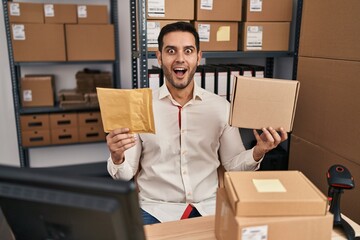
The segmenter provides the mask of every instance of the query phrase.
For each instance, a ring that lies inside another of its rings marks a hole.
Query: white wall
[[[14,110],[9,62],[4,22],[3,9],[2,4],[0,7],[0,116],[0,164],[12,165],[19,166],[19,158]],[[30,163],[32,167],[52,166],[101,161],[106,160],[109,154],[105,143],[94,143],[90,144],[84,144],[56,147],[43,147],[30,149]],[[130,24],[130,9],[129,0],[118,0],[119,20],[120,46],[120,60],[121,82],[122,88],[132,88],[131,73]],[[57,66],[51,66],[52,70],[47,67],[48,71],[60,72],[57,75],[62,77],[61,87],[70,88],[75,86],[75,81],[69,80],[69,74],[73,76],[75,69],[71,66],[55,68]],[[108,0],[47,0],[46,3],[72,3],[103,4],[108,4]],[[22,73],[38,73],[39,67],[25,67]],[[30,2],[45,2],[42,0],[33,0]],[[82,66],[77,66],[77,69],[82,69]],[[107,68],[103,66],[100,66],[101,69]]]

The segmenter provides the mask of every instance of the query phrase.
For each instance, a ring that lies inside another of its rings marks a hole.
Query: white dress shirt
[[[230,127],[228,121],[230,110],[230,104],[226,99],[205,90],[195,84],[193,98],[181,108],[181,112],[179,116],[179,109],[180,105],[172,98],[165,84],[161,88],[153,92],[153,106],[156,134],[138,134],[138,141],[136,145],[125,152],[125,161],[119,165],[115,165],[110,157],[108,161],[108,171],[114,179],[131,180],[137,172],[140,164],[141,168],[136,178],[139,189],[139,198],[141,207],[162,222],[179,220],[188,204],[192,204],[203,216],[215,214],[216,190],[218,186],[218,180],[217,169],[221,163],[227,171],[234,170],[257,170],[260,164],[253,159],[253,149],[246,151],[241,139],[238,128]],[[179,117],[181,117],[181,130],[179,126]]]

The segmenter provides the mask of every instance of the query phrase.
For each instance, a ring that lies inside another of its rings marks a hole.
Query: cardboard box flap
[[[239,76],[235,76],[234,85],[232,97],[229,124],[236,127],[255,129],[271,126],[276,129],[283,127],[288,133],[292,130],[300,82],[293,80],[274,79],[266,78],[258,78]]]
[[[235,213],[239,216],[269,216],[322,215],[326,213],[327,209],[327,199],[300,171],[261,171],[257,172],[230,172],[225,174],[225,186],[229,199],[231,205]]]

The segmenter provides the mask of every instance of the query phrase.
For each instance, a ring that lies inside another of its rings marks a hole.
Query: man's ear
[[[199,66],[202,58],[202,52],[200,49],[198,53],[197,65]]]
[[[158,63],[161,67],[162,63],[161,56],[161,52],[158,50],[156,51],[156,55],[158,62]]]

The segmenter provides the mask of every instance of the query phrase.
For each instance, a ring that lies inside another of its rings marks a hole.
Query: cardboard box
[[[195,0],[188,0],[176,1],[172,0],[156,1],[146,0],[146,4],[147,8],[146,11],[146,15],[147,19],[153,19],[172,20],[176,19],[181,20],[194,20],[194,10]]]
[[[79,127],[79,142],[92,142],[105,141],[106,139],[106,135],[103,129],[102,125],[98,126]]]
[[[21,101],[21,105],[24,107],[37,107],[54,106],[54,76],[43,76],[26,76],[21,78],[21,95],[20,93]]]
[[[253,239],[284,239],[301,240],[305,239],[310,240],[326,240],[331,239],[333,219],[333,215],[329,213],[322,216],[303,216],[281,217],[239,217],[235,216],[232,210],[224,188],[219,188],[217,192],[215,226],[215,234],[218,240],[230,240]]]
[[[239,172],[226,172],[224,179],[225,188],[232,208],[236,216],[307,216],[324,215],[327,211],[327,199],[305,175],[298,171],[256,171],[254,172],[243,171]]]
[[[114,25],[94,25],[88,24],[80,25],[65,25],[66,36],[67,61],[76,61],[99,60],[115,60],[115,50]]]
[[[82,113],[78,113],[78,119],[79,127],[93,127],[100,126],[101,128],[101,130],[103,130],[102,125],[102,121],[100,112],[84,112]]]
[[[61,114],[50,114],[50,127],[53,131],[53,129],[76,128],[78,125],[78,117],[77,113],[68,113],[64,114],[60,113]]]
[[[49,145],[51,140],[50,139],[50,131],[48,130],[36,130],[34,131],[22,131],[21,135],[22,139],[22,145],[23,147],[27,147],[40,146]]]
[[[24,131],[43,130],[49,130],[50,123],[48,114],[39,114],[37,115],[26,115],[20,116],[21,130]]]
[[[8,5],[9,21],[12,23],[44,23],[43,3],[37,3],[15,2],[10,2],[9,0]]]
[[[243,7],[243,22],[260,22],[262,21],[269,22],[275,21],[276,22],[292,22],[293,0],[279,0],[263,1],[259,1],[245,0]]]
[[[289,51],[290,26],[290,22],[245,22],[241,24],[241,36],[239,39],[239,50],[246,51]]]
[[[45,23],[77,23],[77,5],[73,4],[44,4],[44,13]]]
[[[80,24],[108,24],[109,22],[109,18],[108,9],[106,5],[78,5],[77,8],[77,22]]]
[[[241,21],[242,17],[242,0],[227,0],[226,3],[221,0],[206,1],[200,0],[196,0],[196,13],[195,20],[200,21]]]
[[[259,129],[270,126],[276,129],[283,127],[285,131],[290,132],[292,129],[295,114],[300,83],[294,80],[290,80],[263,78],[257,78],[241,76],[235,76],[231,104],[231,108],[229,122],[231,126],[242,128]]]
[[[199,34],[200,40],[200,50],[205,51],[236,51],[238,44],[238,22],[202,22],[194,21],[194,25],[197,30]]]
[[[158,49],[158,37],[162,28],[166,25],[169,24],[177,22],[177,20],[148,20],[147,23],[147,50],[150,51],[157,51]],[[188,22],[190,21],[186,21],[184,22]]]
[[[360,83],[359,79],[360,73],[360,62],[314,58],[300,57],[298,63],[298,79],[301,83],[301,87],[296,116],[294,122],[294,134],[308,141],[316,144],[360,165],[360,143],[358,122],[360,122],[359,99],[359,95]]]
[[[303,3],[301,28],[299,52],[299,56],[317,57],[337,59],[360,60],[360,46],[359,42],[360,30],[360,19],[359,17],[360,1],[356,0],[350,0],[345,3],[342,3],[335,0],[330,0],[325,2],[308,0]]]
[[[360,164],[340,156],[331,149],[327,149],[292,134],[290,144],[289,169],[302,171],[324,194],[328,194],[328,187],[326,175],[327,172],[330,167],[336,164],[340,164],[348,168],[356,182],[360,180]],[[354,221],[360,224],[360,188],[356,186],[354,189],[349,190],[345,190],[341,198],[341,212]],[[354,147],[358,147],[360,145],[354,145]]]
[[[79,142],[79,139],[78,128],[58,128],[56,129],[51,129],[51,144],[66,144]]]
[[[65,46],[64,26],[61,24],[11,24],[11,36],[13,49],[14,59],[16,62],[41,61],[66,61]]]

